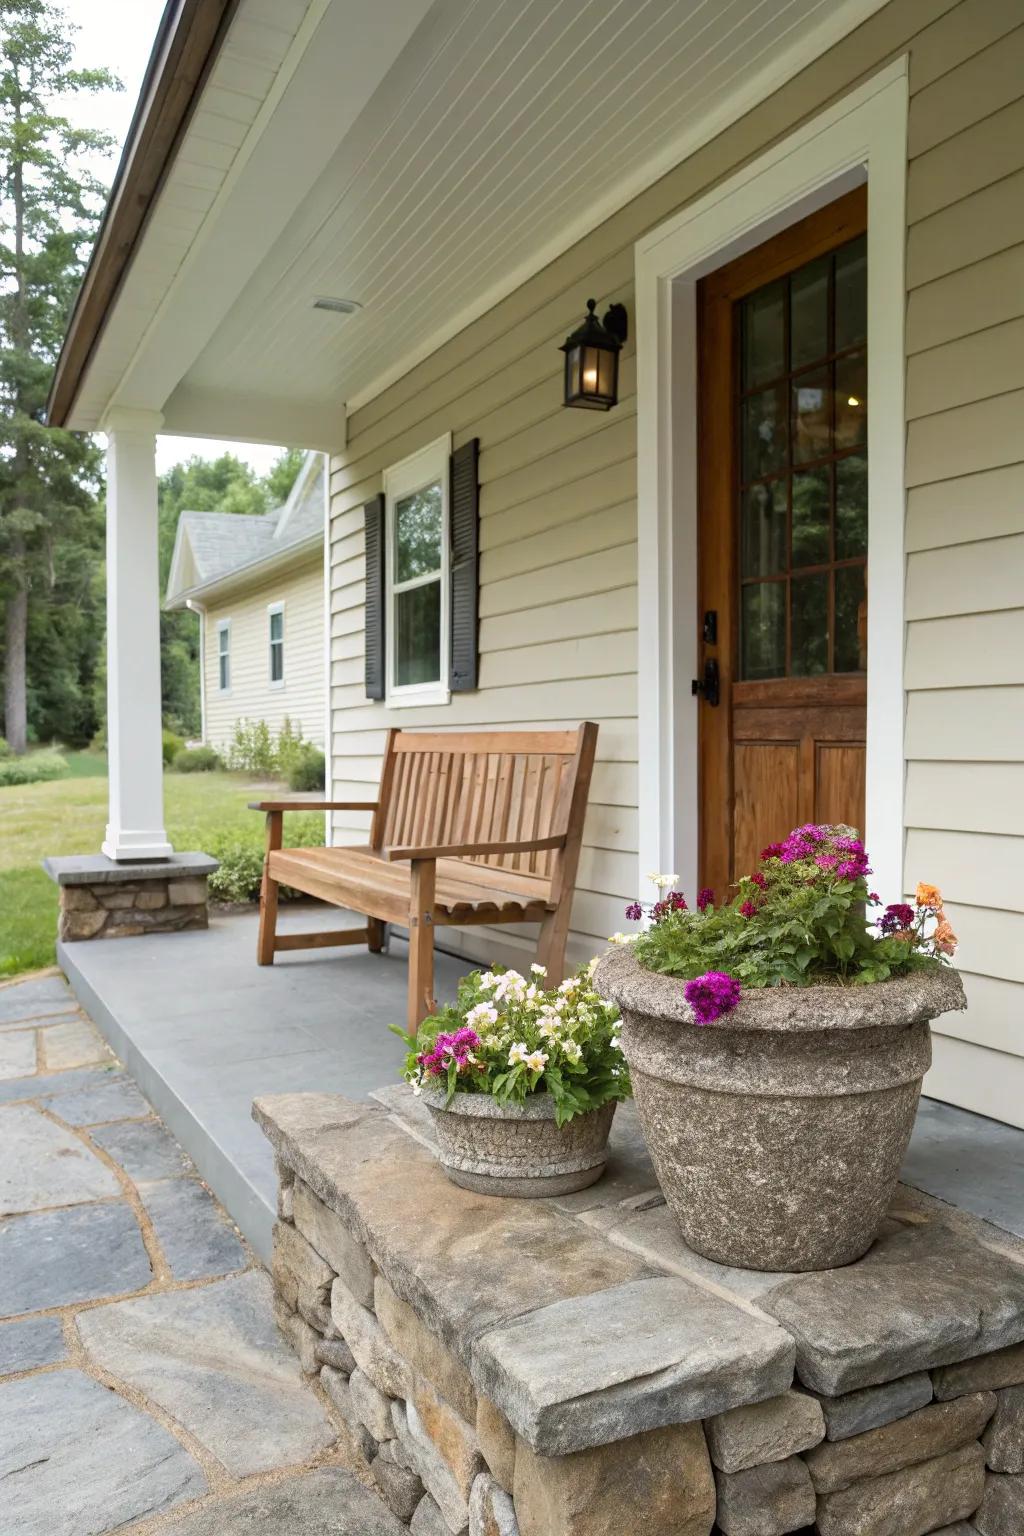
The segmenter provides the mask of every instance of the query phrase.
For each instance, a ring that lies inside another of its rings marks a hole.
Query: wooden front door
[[[754,869],[760,849],[806,821],[842,822],[864,827],[867,601],[866,190],[860,188],[707,277],[700,285],[699,602],[700,879],[722,898],[736,879]]]

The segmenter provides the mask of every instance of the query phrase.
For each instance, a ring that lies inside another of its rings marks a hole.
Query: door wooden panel
[[[707,664],[718,667],[719,703],[714,705],[706,688],[699,705],[700,879],[720,896],[754,867],[761,849],[804,821],[839,821],[863,827],[866,690],[867,393],[866,388],[866,191],[861,187],[704,279],[699,288],[700,408],[698,628],[702,682],[709,683]]]

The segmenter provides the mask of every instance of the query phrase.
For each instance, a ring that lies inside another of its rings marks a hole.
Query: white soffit
[[[255,438],[328,448],[341,446],[345,405],[357,406],[526,279],[873,13],[885,0],[434,0],[359,0],[244,0],[86,381],[95,421],[114,388],[120,401],[164,410],[166,430]],[[220,145],[224,169],[198,162],[214,130],[231,139],[248,132],[246,166],[236,167],[230,142]],[[317,294],[356,299],[363,309],[346,318],[311,308]],[[145,341],[119,355],[113,343],[147,318]],[[156,319],[143,283],[151,275],[166,298]],[[265,49],[262,77],[251,79],[257,46]],[[152,238],[171,234],[167,251]],[[167,265],[179,264],[168,290]]]

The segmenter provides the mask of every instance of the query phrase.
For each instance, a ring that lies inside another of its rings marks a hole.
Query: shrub
[[[251,721],[243,718],[235,722],[231,742],[226,751],[226,764],[229,769],[269,775],[274,773],[277,766],[277,757],[273,738],[266,722],[262,720]]]
[[[459,981],[456,1002],[423,1022],[415,1036],[392,1026],[409,1047],[404,1077],[418,1090],[429,1085],[445,1091],[448,1104],[457,1092],[487,1093],[500,1102],[524,1103],[528,1095],[548,1092],[555,1101],[557,1124],[562,1125],[576,1116],[631,1095],[629,1075],[619,1044],[619,1008],[593,991],[590,967],[584,967],[553,990],[542,989],[543,967],[534,966],[529,980],[513,970],[470,974]]]
[[[245,843],[239,841],[226,844],[215,853],[220,865],[209,877],[209,891],[213,898],[222,901],[241,903],[256,901],[259,896],[263,866],[263,851],[257,842]]]
[[[737,1004],[741,987],[807,986],[823,982],[848,985],[879,982],[914,968],[939,965],[955,950],[956,942],[935,886],[918,885],[916,908],[900,902],[886,907],[877,921],[870,913],[882,900],[866,886],[870,871],[863,845],[849,827],[806,824],[763,851],[758,870],[740,880],[735,898],[718,906],[713,891],[702,891],[692,912],[681,894],[669,889],[676,876],[652,876],[660,897],[649,909],[637,901],[626,909],[627,918],[650,920],[648,931],[612,940],[633,943],[638,961],[648,969],[686,979],[685,993],[700,1023],[710,1022]]]
[[[285,717],[281,729],[273,746],[274,759],[276,771],[286,778],[290,778],[291,772],[303,759],[312,744],[304,741],[301,734],[301,727],[293,727],[290,717]]]
[[[4,737],[0,736],[0,760],[4,760],[10,757],[11,751],[8,743]]]
[[[40,751],[20,757],[7,757],[0,760],[0,787],[22,785],[59,779],[68,773],[68,762],[54,751]]]
[[[171,765],[185,746],[184,739],[164,726],[162,733],[162,754],[165,767]]]
[[[325,754],[319,749],[307,743],[286,774],[290,789],[297,792],[310,792],[324,789],[326,770]]]
[[[211,746],[200,746],[193,748],[183,748],[176,753],[172,764],[174,771],[181,773],[206,772],[220,769],[222,765],[219,754]]]

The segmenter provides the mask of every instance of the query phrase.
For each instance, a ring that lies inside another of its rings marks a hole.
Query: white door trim
[[[904,748],[904,403],[905,209],[908,95],[906,58],[895,62],[747,167],[639,241],[635,252],[638,382],[639,694],[639,868],[679,871],[683,889],[695,891],[698,829],[697,703],[689,694],[697,663],[697,387],[696,286],[698,279],[863,182],[868,185],[869,613],[865,837],[880,892],[889,901],[902,896]]]

